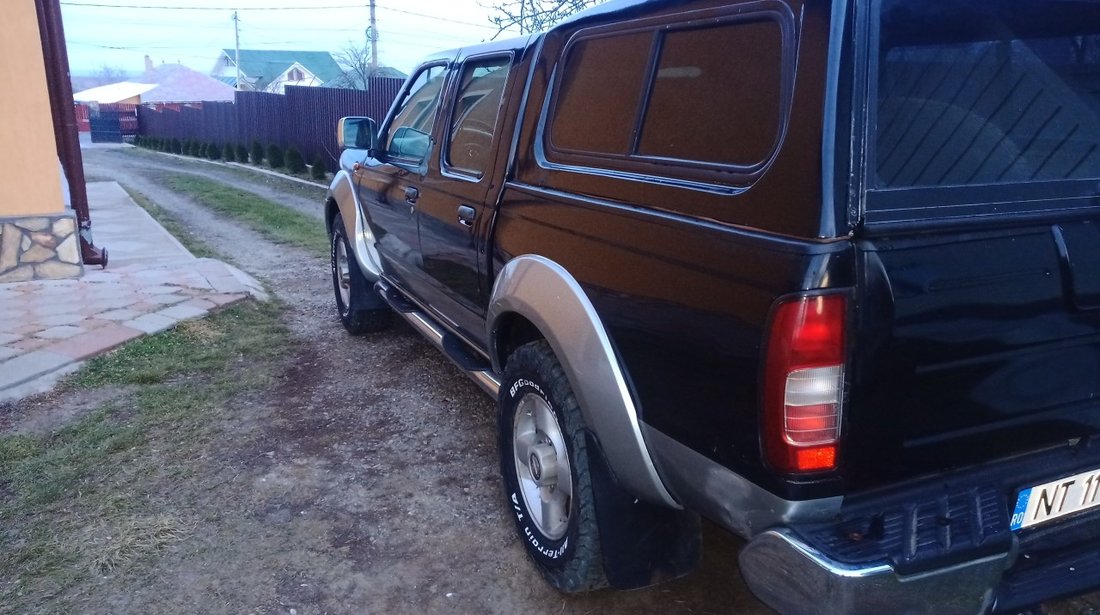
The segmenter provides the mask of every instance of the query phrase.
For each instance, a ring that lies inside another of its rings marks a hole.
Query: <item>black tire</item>
[[[607,585],[601,552],[592,481],[590,476],[584,421],[568,380],[547,342],[537,341],[519,347],[507,361],[498,401],[499,448],[506,501],[516,525],[519,539],[546,580],[557,589],[571,593],[596,589]],[[562,466],[558,448],[563,448],[568,465],[569,497],[565,497],[565,474],[557,475]],[[538,486],[537,478],[544,478],[543,463],[558,476],[547,486]],[[520,462],[516,454],[517,444],[532,452],[526,464]],[[546,514],[546,500],[551,501],[549,510],[567,512],[567,520],[556,514]],[[532,430],[536,414],[544,419],[537,429]],[[540,510],[532,514],[532,502],[540,504]]]
[[[389,327],[392,321],[392,311],[387,307],[365,307],[365,298],[375,294],[375,290],[363,276],[346,235],[344,224],[341,216],[338,212],[332,222],[330,233],[330,260],[332,281],[337,312],[342,324],[349,333],[356,335],[380,331]],[[346,273],[344,273],[342,263],[346,263]]]

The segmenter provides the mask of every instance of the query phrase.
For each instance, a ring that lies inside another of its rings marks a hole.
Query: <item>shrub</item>
[[[262,163],[264,158],[264,149],[262,145],[258,140],[254,140],[251,145],[250,160],[252,164],[258,165]]]
[[[243,163],[247,163],[249,160],[249,152],[247,147],[242,144],[238,144],[236,147],[236,160]]]
[[[197,157],[207,158],[207,154],[208,144],[203,142],[198,144],[198,150]]]
[[[310,174],[313,179],[324,180],[326,177],[326,172],[325,163],[322,157],[318,154],[313,159],[310,170]]]
[[[288,147],[285,154],[285,162],[288,171],[293,174],[298,174],[302,173],[306,170],[304,160],[301,154],[293,147]]]
[[[267,147],[266,155],[269,165],[273,168],[282,168],[285,164],[283,150],[278,145],[272,144]]]
[[[207,157],[211,160],[219,160],[221,157],[221,149],[214,143],[209,143],[207,147]]]
[[[222,154],[223,159],[229,162],[235,161],[236,150],[231,144],[225,143],[223,147]]]
[[[172,153],[177,154],[182,154],[182,144],[179,138],[173,138],[171,141],[171,149]]]

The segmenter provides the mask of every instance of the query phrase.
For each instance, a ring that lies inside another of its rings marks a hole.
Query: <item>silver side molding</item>
[[[526,255],[513,258],[503,269],[495,282],[488,309],[487,323],[491,350],[498,347],[497,330],[502,317],[510,313],[519,314],[534,324],[545,337],[564,368],[588,426],[597,436],[617,479],[633,494],[653,503],[675,508],[681,507],[665,487],[658,474],[643,436],[637,410],[608,336],[592,304],[579,284],[563,267],[541,256]],[[492,351],[494,372],[502,373],[502,358]]]

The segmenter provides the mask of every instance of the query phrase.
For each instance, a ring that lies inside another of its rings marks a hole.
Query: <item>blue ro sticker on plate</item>
[[[1028,488],[1023,490],[1019,493],[1014,512],[1011,518],[1010,530],[1014,531],[1021,528],[1024,521],[1028,503],[1032,489]]]

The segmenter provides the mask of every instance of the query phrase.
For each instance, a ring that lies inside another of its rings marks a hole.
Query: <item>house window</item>
[[[301,81],[304,79],[304,75],[303,71],[297,68],[294,68],[289,71],[288,76],[288,81]]]
[[[225,66],[232,66],[233,64],[233,60],[228,55],[224,55],[223,57]]]

